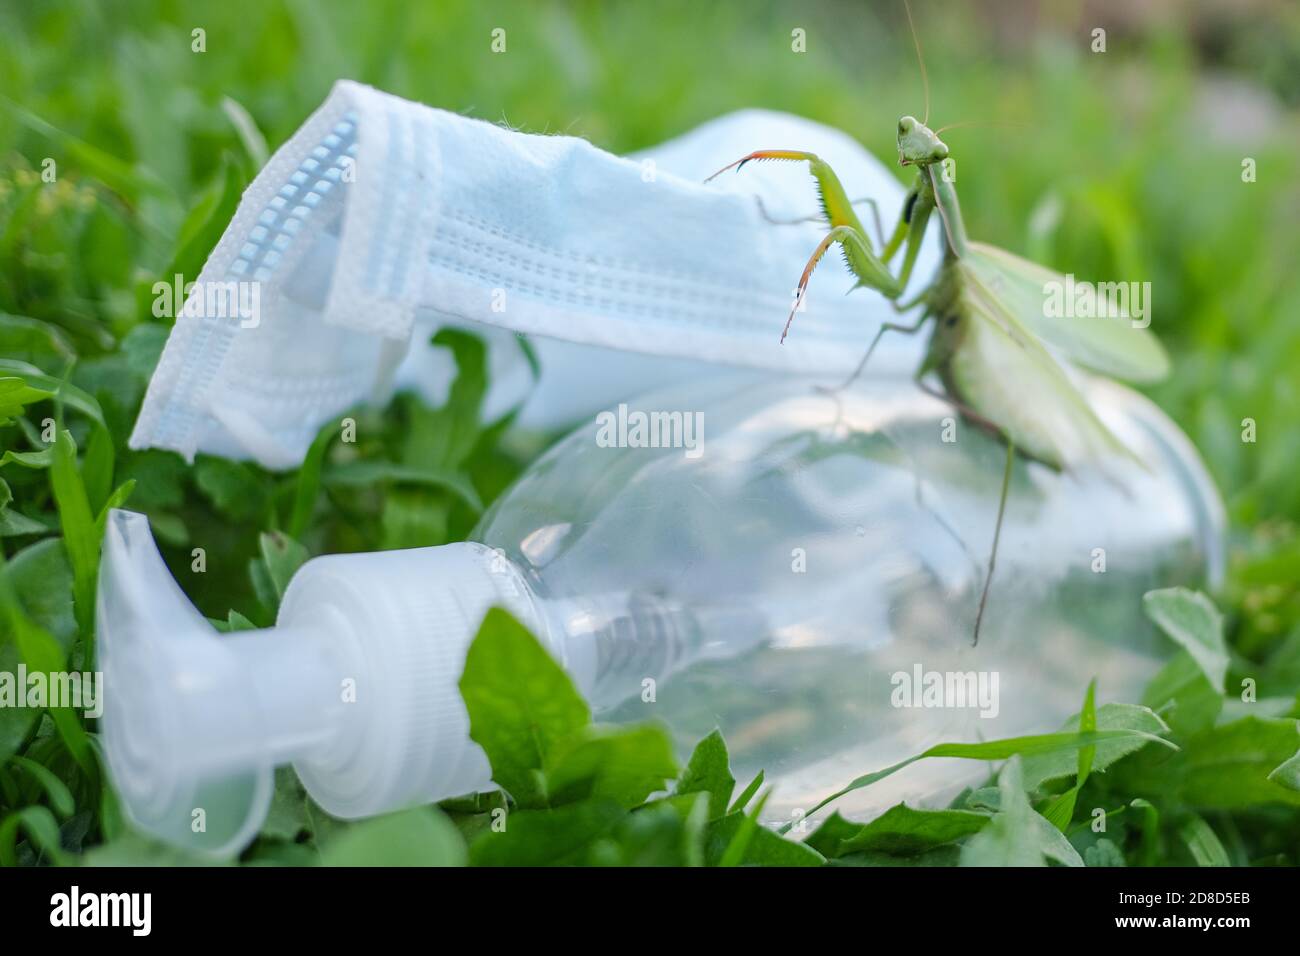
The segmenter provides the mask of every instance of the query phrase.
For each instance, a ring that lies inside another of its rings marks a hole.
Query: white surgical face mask
[[[146,396],[130,445],[251,458],[271,468],[294,467],[323,423],[361,400],[383,400],[399,385],[437,395],[451,372],[425,345],[438,325],[464,325],[488,334],[494,377],[487,413],[519,398],[524,376],[514,333],[528,333],[541,357],[543,376],[520,421],[551,425],[656,384],[736,366],[836,377],[850,372],[891,306],[869,289],[845,297],[855,284],[836,256],[826,256],[786,344],[778,344],[799,275],[827,226],[772,224],[814,214],[818,207],[806,163],[756,163],[704,186],[704,177],[756,148],[796,148],[816,152],[834,165],[851,197],[873,197],[891,226],[904,195],[898,180],[848,136],[796,117],[754,110],[730,114],[635,158],[616,158],[577,138],[522,134],[394,97],[350,81],[340,81],[325,102],[252,182],[179,315]],[[915,366],[921,343],[887,336],[872,367],[879,371]],[[923,282],[937,262],[938,246],[928,242],[915,272]],[[875,232],[868,205],[860,217]]]

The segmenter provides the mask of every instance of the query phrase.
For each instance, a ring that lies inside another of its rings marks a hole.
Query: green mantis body
[[[816,181],[823,211],[831,228],[806,265],[782,341],[803,299],[813,270],[831,245],[839,244],[858,285],[879,291],[901,312],[919,304],[923,309],[914,324],[884,323],[849,381],[860,373],[886,331],[914,333],[933,323],[928,350],[916,377],[923,388],[951,402],[967,420],[998,435],[1006,444],[1007,456],[994,539],[974,629],[976,643],[992,576],[1014,458],[1017,452],[1060,471],[1131,453],[1103,424],[1077,389],[1069,363],[1135,381],[1154,381],[1166,375],[1169,363],[1158,341],[1145,328],[1134,325],[1123,311],[1103,302],[1097,318],[1049,318],[1043,305],[1050,282],[1065,282],[1065,277],[1000,249],[967,239],[954,184],[945,172],[950,150],[926,124],[906,115],[899,120],[897,138],[899,164],[918,169],[895,228],[877,252],[832,168],[814,154],[792,150],[759,150],[718,172],[763,159],[807,161]],[[943,221],[944,258],[935,278],[912,302],[900,303],[932,214],[937,208]],[[924,381],[933,372],[944,389],[936,393]],[[902,250],[902,260],[897,275],[889,267]]]

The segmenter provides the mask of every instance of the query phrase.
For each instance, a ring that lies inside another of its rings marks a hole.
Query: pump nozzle
[[[104,740],[110,770],[130,819],[142,829],[172,844],[222,855],[238,851],[256,835],[270,803],[275,766],[292,762],[314,800],[334,816],[357,817],[484,789],[491,785],[487,759],[468,736],[468,719],[458,686],[467,647],[489,606],[504,605],[534,630],[540,621],[518,572],[494,552],[479,544],[460,543],[433,548],[320,557],[306,563],[289,583],[275,628],[220,634],[190,603],[164,565],[144,516],[114,509],[109,516],[104,543],[97,613],[100,660],[105,677]]]
[[[227,693],[241,693],[233,654],[211,625],[191,604],[164,566],[144,515],[114,510],[107,520],[97,606],[99,661],[105,676],[104,742],[110,770],[129,818],[144,830],[174,844],[221,854],[242,847],[256,832],[267,811],[273,788],[273,764],[255,753],[223,774],[217,760],[203,760],[215,729],[226,739],[220,748],[229,754],[235,736],[247,744],[255,730],[252,708],[221,700]],[[219,729],[199,717],[213,703],[236,721]]]

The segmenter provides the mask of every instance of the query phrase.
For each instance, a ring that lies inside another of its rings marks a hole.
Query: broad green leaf
[[[1297,720],[1249,717],[1242,720],[1206,731],[1187,741],[1185,752],[1170,763],[1183,770],[1179,793],[1186,803],[1205,809],[1225,809],[1256,804],[1285,803],[1300,805],[1300,794],[1273,773],[1294,755],[1297,741]]]
[[[194,867],[225,866],[230,864],[213,858],[189,853],[155,841],[129,830],[125,830],[105,843],[88,850],[79,860],[80,865],[90,867]]]
[[[470,863],[475,866],[543,866],[585,863],[588,849],[594,842],[611,834],[628,813],[623,808],[611,801],[595,800],[566,805],[552,810],[515,810],[502,817],[503,827],[489,828],[475,840],[470,849]]]
[[[35,396],[23,402],[53,398],[85,415],[102,428],[107,429],[107,425],[98,402],[86,392],[27,363],[11,359],[0,359],[0,408],[7,404],[6,393],[7,383],[17,378],[21,383],[16,394],[22,395],[31,394]]]
[[[9,450],[0,455],[0,467],[11,463],[34,469],[41,469],[48,468],[53,460],[54,448],[52,444],[40,450],[28,452]]]
[[[1224,696],[1213,687],[1200,666],[1188,652],[1180,649],[1151,680],[1144,692],[1142,703],[1160,712],[1174,733],[1181,737],[1189,736],[1210,728],[1215,724],[1224,706]]]
[[[322,865],[338,867],[416,867],[431,866],[446,867],[463,865],[466,857],[464,842],[455,827],[442,813],[431,807],[421,807],[369,819],[346,827],[331,837],[322,848]]]
[[[885,867],[889,868],[956,867],[960,864],[961,845],[947,844],[913,856],[899,856],[873,851],[859,852],[827,860],[827,865],[834,867]]]
[[[0,378],[0,422],[16,418],[29,405],[48,400],[53,397],[54,391],[33,386],[22,376],[5,376]]]
[[[52,529],[41,523],[33,520],[19,513],[11,508],[0,509],[0,537],[14,537],[30,535],[42,535],[47,533]]]
[[[470,717],[470,736],[483,748],[492,766],[494,781],[524,807],[546,805],[545,771],[550,768],[556,750],[590,723],[590,711],[566,673],[525,627],[502,608],[490,609],[469,649],[459,686]]]
[[[48,538],[27,546],[9,559],[7,565],[7,574],[22,608],[33,623],[51,635],[65,652],[71,649],[76,636],[76,621],[73,604],[73,578],[63,541],[57,538]]]
[[[1093,744],[1093,755],[1088,767],[1089,771],[1102,772],[1119,760],[1142,748],[1154,738],[1159,738],[1168,733],[1169,728],[1161,718],[1147,707],[1129,704],[1109,703],[1095,709],[1095,732],[1133,732],[1136,736],[1125,736]],[[1068,750],[1058,750],[1039,753],[1026,753],[1022,761],[1024,778],[1027,787],[1032,790],[1052,781],[1079,774],[1080,760]],[[1060,729],[1067,734],[1080,731],[1080,715],[1074,715]]]
[[[307,808],[305,791],[295,772],[289,767],[278,767],[275,772],[273,796],[265,819],[259,832],[260,836],[292,841],[301,833],[310,829],[309,814]]]
[[[782,837],[761,824],[750,823],[751,831],[738,865],[778,866],[787,867],[821,866],[826,859],[811,846]],[[754,819],[752,813],[731,812],[721,819],[710,823],[707,831],[705,849],[706,861],[711,865],[720,865],[725,852],[733,843],[745,821]]]
[[[608,836],[596,838],[583,861],[592,866],[702,866],[704,862],[703,849],[704,830],[707,822],[707,795],[701,793],[655,802],[626,815]]]
[[[274,588],[278,603],[282,599],[292,577],[301,566],[310,556],[306,548],[301,544],[282,532],[274,531],[259,535],[259,547],[270,581]]]
[[[1042,816],[1031,810],[1030,825],[1032,833],[1038,843],[1040,851],[1047,860],[1067,867],[1084,867],[1084,861],[1063,833]]]
[[[704,792],[708,794],[709,819],[716,819],[725,815],[735,787],[736,782],[730,771],[728,752],[720,730],[715,729],[698,743],[676,785],[675,792],[681,794]]]
[[[961,866],[1045,866],[1045,860],[1034,828],[1034,811],[1024,792],[1021,774],[1021,763],[1013,757],[998,775],[998,790],[1002,807],[983,830],[971,838],[962,849]]]
[[[1222,618],[1214,604],[1204,594],[1183,588],[1171,588],[1146,592],[1143,603],[1147,616],[1196,661],[1215,690],[1223,693],[1229,660],[1223,637]]]
[[[669,736],[660,726],[649,724],[629,727],[589,725],[555,746],[550,758],[551,766],[546,775],[547,800],[552,806],[589,798],[607,799],[629,808],[639,805],[653,793],[664,790],[667,781],[676,776],[678,770]]]
[[[833,811],[830,816],[824,819],[814,832],[802,842],[829,859],[839,856],[839,848],[844,841],[860,833],[864,825],[844,818],[837,811]]]
[[[837,855],[861,851],[876,851],[899,855],[914,855],[944,844],[958,841],[979,832],[992,819],[988,814],[969,811],[948,809],[938,810],[915,809],[899,803],[839,843]]]
[[[1116,783],[1133,793],[1147,795],[1154,799],[1173,800],[1203,810],[1225,810],[1272,804],[1300,805],[1300,793],[1272,774],[1295,755],[1297,742],[1297,720],[1248,716],[1247,718],[1211,728],[1184,740],[1181,751],[1162,761],[1143,761],[1125,766]]]
[[[1268,775],[1267,779],[1295,791],[1300,791],[1300,752],[1297,753],[1271,771]]]
[[[954,802],[953,808],[960,809],[987,810],[995,812],[1001,808],[1000,792],[996,786],[985,786],[968,791],[960,800]],[[1022,761],[1022,774],[1024,764],[1033,758],[1025,757]]]
[[[0,313],[0,355],[39,366],[61,368],[68,366],[75,358],[75,353],[64,332],[55,325],[27,317]]]
[[[1119,847],[1112,841],[1104,837],[1098,839],[1094,844],[1086,848],[1083,854],[1084,863],[1088,867],[1125,867],[1127,863]]]
[[[1048,860],[1070,866],[1083,866],[1082,859],[1059,830],[1032,809],[1024,790],[1019,757],[1012,757],[999,774],[999,785],[1001,808],[982,830],[971,837],[963,847],[960,860],[961,866],[1043,866]]]

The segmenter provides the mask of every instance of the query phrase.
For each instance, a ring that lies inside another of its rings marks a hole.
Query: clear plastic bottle
[[[570,672],[602,721],[662,720],[685,752],[715,725],[723,730],[738,779],[763,770],[775,789],[766,811],[786,820],[859,774],[884,767],[940,741],[986,739],[1054,729],[1079,706],[1088,680],[1097,676],[1099,700],[1136,700],[1165,650],[1141,614],[1141,594],[1154,587],[1214,581],[1222,571],[1222,507],[1191,445],[1154,405],[1131,391],[1100,380],[1086,385],[1094,409],[1144,463],[1114,461],[1069,475],[1017,459],[982,638],[972,647],[972,627],[993,531],[1004,460],[1004,446],[904,379],[878,379],[834,395],[801,381],[727,378],[648,395],[579,429],[545,453],[485,516],[470,545],[314,559],[294,577],[273,632],[204,641],[208,691],[193,690],[194,643],[181,647],[177,635],[200,628],[135,517],[119,512],[109,526],[100,614],[108,693],[104,718],[110,765],[136,822],[171,841],[227,850],[249,839],[265,813],[272,767],[292,760],[311,794],[331,813],[356,816],[490,787],[488,765],[471,741],[456,683],[466,647],[487,607],[503,603],[526,623]],[[862,812],[895,802],[931,800],[986,769],[978,763],[924,761],[837,804],[841,812]],[[900,687],[928,674],[970,676],[984,697],[903,702]],[[217,832],[197,838],[186,825],[201,798],[218,808]],[[685,425],[665,447],[642,447],[654,422]],[[131,677],[139,659],[151,661],[154,679]],[[354,701],[339,703],[338,687],[352,680]]]

